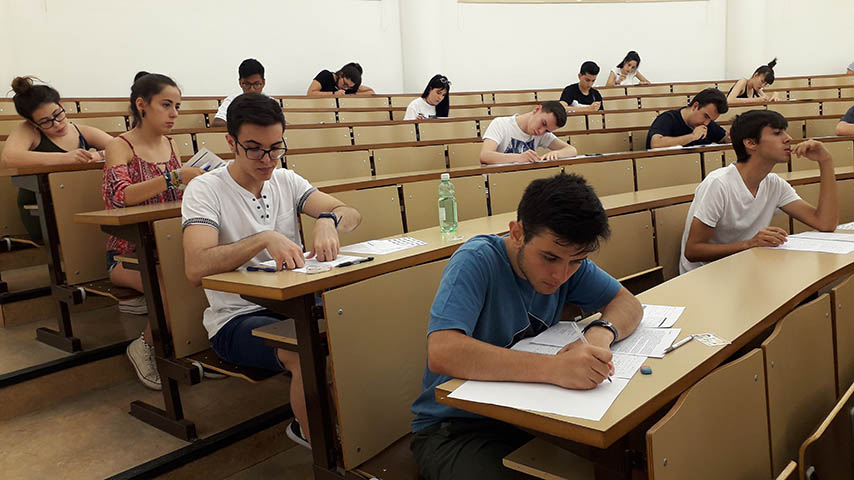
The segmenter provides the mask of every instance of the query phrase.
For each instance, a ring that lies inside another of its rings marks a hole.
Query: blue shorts
[[[210,340],[211,346],[221,359],[236,365],[255,368],[277,372],[281,372],[285,370],[277,355],[276,348],[266,345],[263,339],[252,335],[252,330],[258,328],[284,320],[287,318],[268,310],[259,311],[237,316],[228,321]]]

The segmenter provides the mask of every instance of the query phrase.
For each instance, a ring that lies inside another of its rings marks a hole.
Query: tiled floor
[[[109,388],[87,393],[55,407],[16,417],[0,424],[0,470],[4,479],[58,478],[66,479],[107,477],[186,446],[187,443],[146,424],[127,414],[132,400],[142,400],[162,407],[162,394],[146,389],[135,379]],[[268,411],[288,401],[288,379],[282,375],[256,385],[238,379],[206,380],[198,385],[181,389],[186,417],[196,423],[199,437],[204,438],[263,412]],[[289,441],[285,438],[271,451],[283,451]]]

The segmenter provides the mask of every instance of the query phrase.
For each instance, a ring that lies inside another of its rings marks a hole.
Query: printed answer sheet
[[[345,253],[351,253],[367,255],[377,255],[388,254],[404,250],[418,246],[426,245],[427,243],[409,236],[403,237],[379,240],[372,240],[346,246],[340,248],[340,252]]]

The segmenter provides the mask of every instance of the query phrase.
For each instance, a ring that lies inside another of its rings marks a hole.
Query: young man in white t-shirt
[[[338,232],[350,232],[360,224],[361,216],[357,210],[318,190],[293,171],[277,167],[287,149],[283,137],[285,122],[280,105],[274,100],[257,92],[237,96],[228,109],[227,140],[236,158],[226,166],[200,176],[184,193],[182,208],[186,276],[193,284],[199,285],[203,277],[273,260],[279,270],[304,266],[305,260],[298,222],[300,212],[316,218],[311,251],[319,261],[333,260],[339,251]],[[275,371],[288,370],[292,374],[290,400],[297,422],[288,427],[288,436],[309,447],[304,394],[299,359],[297,353],[269,347],[251,333],[253,329],[283,320],[281,316],[243,299],[236,294],[205,290],[210,306],[205,312],[203,321],[213,348],[222,359],[235,364]]]
[[[262,64],[254,58],[250,58],[243,61],[239,66],[239,84],[243,93],[262,93],[265,83],[265,70]],[[239,94],[235,94],[227,97],[222,101],[213,121],[211,123],[210,127],[226,127],[227,111],[230,104]]]
[[[483,164],[524,163],[553,160],[577,155],[576,149],[551,133],[566,124],[567,115],[564,107],[559,101],[547,101],[525,114],[496,118],[490,123],[483,137],[483,144],[480,154],[480,159]],[[552,150],[541,156],[535,151],[541,146]]]
[[[731,127],[732,144],[738,159],[736,163],[710,173],[698,187],[687,216],[682,241],[680,273],[685,273],[704,264],[750,248],[779,246],[786,241],[786,231],[769,224],[777,208],[794,218],[820,231],[834,231],[838,222],[838,206],[835,174],[831,156],[821,143],[814,140],[806,140],[792,147],[791,138],[786,131],[788,123],[781,114],[769,110],[753,110],[737,116]],[[792,154],[817,162],[820,172],[820,192],[817,208],[800,198],[789,184],[771,171],[776,164],[788,162]]]

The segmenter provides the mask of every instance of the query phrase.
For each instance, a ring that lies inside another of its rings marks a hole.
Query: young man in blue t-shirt
[[[529,440],[530,436],[515,427],[435,402],[434,387],[452,378],[549,383],[572,389],[592,389],[613,373],[610,345],[634,332],[643,314],[638,300],[614,279],[586,258],[610,232],[607,217],[598,198],[581,176],[561,174],[551,178],[535,180],[526,189],[507,236],[485,235],[471,238],[450,258],[431,308],[428,335],[428,364],[422,381],[423,391],[411,408],[414,414],[412,449],[422,475],[428,480],[459,478],[513,478],[513,473],[502,466],[502,458]],[[553,356],[509,350],[515,342],[537,334],[559,321],[566,302],[577,306],[586,312],[601,311],[602,319],[591,323],[584,333],[590,344],[574,342]]]

